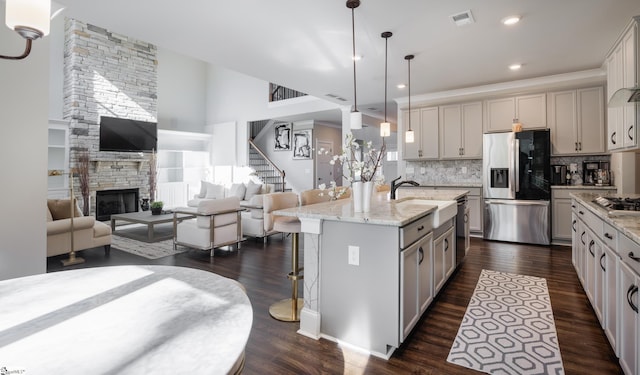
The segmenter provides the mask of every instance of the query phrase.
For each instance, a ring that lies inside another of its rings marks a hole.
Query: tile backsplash
[[[442,160],[420,161],[406,161],[405,178],[416,181],[422,185],[455,185],[482,184],[482,159],[476,160]],[[597,156],[565,156],[551,157],[550,164],[562,164],[567,166],[571,163],[576,163],[578,168],[578,172],[582,177],[582,161],[610,161],[610,155],[599,155]]]
[[[406,179],[411,179],[423,185],[454,185],[481,184],[482,180],[482,160],[434,160],[432,161],[407,161],[405,171],[406,175]]]

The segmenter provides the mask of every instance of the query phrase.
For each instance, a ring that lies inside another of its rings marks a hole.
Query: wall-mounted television
[[[99,151],[106,151],[143,152],[149,152],[153,150],[157,150],[157,123],[135,120],[102,116],[100,122]]]

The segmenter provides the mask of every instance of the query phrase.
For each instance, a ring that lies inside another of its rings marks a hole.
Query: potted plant
[[[162,201],[155,201],[150,204],[150,207],[152,215],[159,215],[162,213],[163,203]]]

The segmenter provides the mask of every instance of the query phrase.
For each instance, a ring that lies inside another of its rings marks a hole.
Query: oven
[[[465,195],[457,200],[456,232],[456,265],[460,264],[466,255],[466,253],[469,249],[470,245],[469,211],[467,203],[467,195]]]

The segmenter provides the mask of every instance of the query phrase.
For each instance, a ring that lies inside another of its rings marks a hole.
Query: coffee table
[[[111,215],[111,226],[113,234],[122,236],[145,242],[151,243],[173,238],[173,226],[169,232],[165,230],[164,233],[160,233],[154,230],[155,225],[167,223],[172,223],[174,218],[174,214],[170,213],[158,215],[152,215],[150,211],[143,211],[139,212],[136,212],[120,214],[115,214]],[[116,221],[118,220],[125,221],[131,223],[143,224],[147,226],[146,236],[134,230],[116,230]],[[189,219],[195,217],[194,215],[184,214],[179,213],[177,216],[178,221]]]

